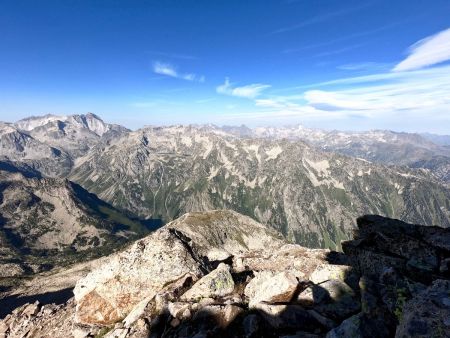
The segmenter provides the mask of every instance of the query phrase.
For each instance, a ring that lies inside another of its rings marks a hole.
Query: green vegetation
[[[403,308],[405,304],[408,299],[408,294],[409,294],[406,288],[396,288],[396,305],[394,311],[394,313],[398,321],[400,322],[402,318],[403,314]]]
[[[98,333],[93,337],[95,338],[102,338],[109,332],[114,328],[112,327],[104,327],[100,329]]]
[[[131,219],[127,217],[123,214],[114,209],[100,205],[97,209],[105,216],[107,220],[118,224],[124,225],[128,227],[128,230],[132,231],[138,234],[143,234],[147,232],[144,227],[140,222],[131,220]]]

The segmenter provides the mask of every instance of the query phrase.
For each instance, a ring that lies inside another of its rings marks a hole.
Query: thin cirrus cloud
[[[402,71],[407,71],[419,69],[444,62],[450,59],[450,28],[433,35],[425,38],[417,42],[410,47],[408,57],[402,61],[393,68],[393,71],[397,72]]]
[[[233,83],[230,83],[229,78],[226,78],[224,84],[220,85],[216,88],[216,93],[227,95],[239,97],[253,99],[261,95],[263,91],[271,87],[270,85],[257,83],[243,86],[239,87],[233,87]]]
[[[198,75],[194,73],[179,73],[174,66],[168,63],[158,62],[160,61],[155,61],[153,64],[153,72],[157,74],[166,76],[174,78],[181,79],[189,81],[204,82],[206,77],[202,75]]]
[[[346,78],[331,82],[313,85],[311,89],[292,95],[259,97],[254,99],[255,108],[259,109],[252,116],[259,119],[279,118],[311,120],[338,119],[359,117],[388,119],[395,116],[415,116],[419,118],[433,119],[437,121],[449,121],[448,111],[450,110],[450,65],[444,65],[422,70],[405,72],[388,72],[365,76]]]
[[[351,71],[363,71],[386,70],[392,66],[386,63],[374,62],[357,62],[359,63],[355,63],[343,64],[336,67],[336,68],[340,70]]]
[[[364,31],[358,31],[358,32],[342,36],[335,39],[326,40],[325,42],[321,42],[302,46],[294,48],[289,48],[282,51],[282,53],[286,54],[304,51],[305,50],[315,49],[316,48],[323,47],[350,40],[361,37],[363,37],[377,33],[383,31],[391,29],[399,25],[402,22],[396,22],[390,24],[379,27],[375,29],[368,30]]]
[[[318,15],[297,24],[280,28],[273,31],[272,34],[277,34],[289,32],[315,24],[321,23],[327,21],[336,17],[342,16],[365,8],[373,4],[369,2],[362,5],[344,9]]]
[[[336,108],[345,109],[354,109],[373,112],[382,111],[390,111],[395,112],[409,110],[423,109],[425,115],[426,109],[431,107],[438,108],[444,113],[450,109],[450,98],[448,94],[450,91],[450,66],[441,66],[425,70],[405,72],[403,74],[397,73],[380,73],[375,81],[373,77],[360,77],[359,82],[353,78],[349,78],[347,83],[352,84],[350,88],[332,91],[316,90],[306,91],[304,95],[309,104],[313,105],[318,104],[327,104]],[[339,83],[346,84],[345,79]]]

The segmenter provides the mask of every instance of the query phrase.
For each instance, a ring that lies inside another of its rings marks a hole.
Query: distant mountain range
[[[160,219],[167,222],[189,211],[204,211],[214,209],[230,209],[240,212],[282,232],[288,238],[306,246],[339,248],[340,239],[349,239],[354,218],[362,214],[373,213],[401,219],[412,223],[450,225],[450,149],[421,135],[386,131],[352,132],[326,131],[306,128],[301,126],[280,128],[219,127],[212,125],[149,127],[134,131],[104,122],[94,114],[61,117],[50,115],[25,119],[12,124],[4,123],[0,125],[0,154],[3,165],[19,168],[22,172],[45,177],[67,178],[123,212],[146,219]]]
[[[421,136],[431,141],[436,144],[446,146],[450,146],[450,135],[439,135],[428,133],[422,133]]]
[[[84,155],[93,147],[112,138],[118,137],[129,130],[121,126],[105,123],[97,116],[93,114],[64,116],[47,115],[39,117],[30,117],[14,123],[0,123],[0,155],[10,160],[29,164],[46,176],[55,177],[66,177],[74,165],[74,160]]]
[[[222,127],[221,129],[238,137],[251,138],[259,138],[301,140],[329,152],[335,152],[354,157],[365,159],[369,161],[389,165],[402,165],[414,168],[423,168],[428,170],[444,183],[450,184],[450,136],[429,134],[415,134],[382,130],[377,130],[362,132],[327,131],[308,128],[302,126],[273,128],[258,128],[252,129],[242,126],[240,127]]]

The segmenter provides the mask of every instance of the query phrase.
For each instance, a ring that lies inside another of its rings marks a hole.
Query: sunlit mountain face
[[[82,115],[34,117],[3,125],[2,136],[4,166],[18,167],[15,171],[36,173],[41,177],[68,178],[124,213],[143,219],[150,219],[168,222],[188,212],[221,209],[233,209],[279,231],[290,240],[309,247],[325,247],[340,249],[340,240],[350,238],[354,227],[354,220],[361,214],[378,214],[420,224],[450,226],[450,217],[448,209],[450,152],[447,146],[437,144],[418,134],[376,130],[365,132],[329,131],[302,127],[220,127],[213,125],[179,125],[156,127],[146,127],[133,131],[119,125],[110,124],[93,114]]]

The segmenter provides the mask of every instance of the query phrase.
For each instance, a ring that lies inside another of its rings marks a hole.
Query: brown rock
[[[188,275],[199,276],[201,271],[197,262],[191,255],[183,242],[167,229],[162,229],[137,242],[122,253],[112,256],[108,262],[78,282],[74,290],[75,298],[77,303],[76,314],[76,320],[81,323],[90,324],[101,324],[106,325],[111,324],[123,318],[142,300],[146,298],[151,298],[163,291],[166,286],[176,282]]]
[[[38,313],[40,309],[40,305],[38,301],[35,302],[35,303],[27,305],[22,312],[22,315],[29,317],[34,316]]]

